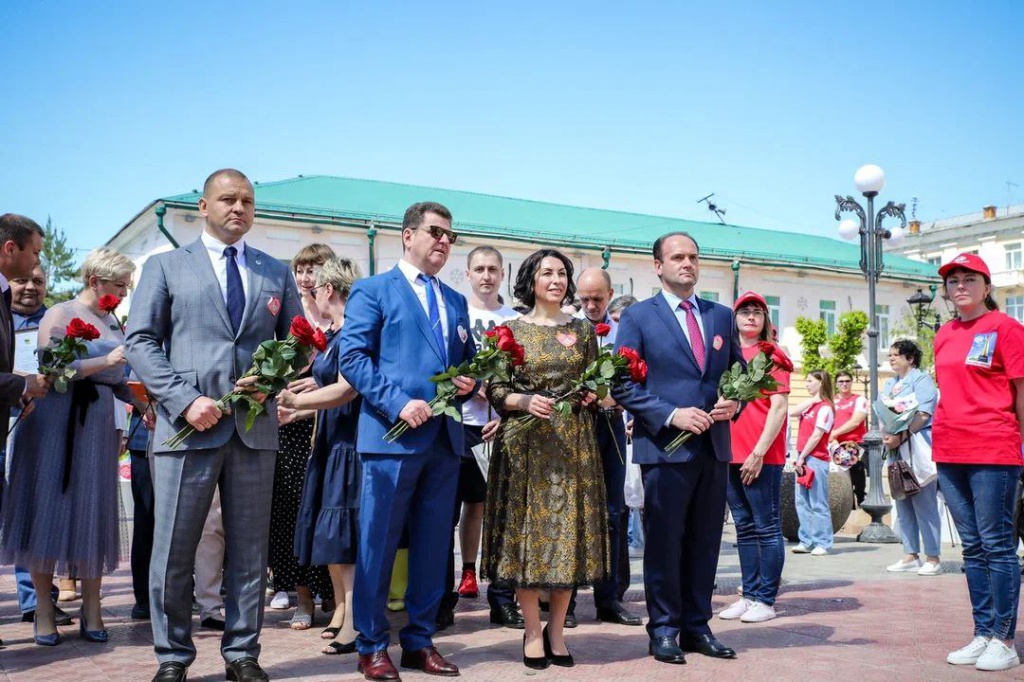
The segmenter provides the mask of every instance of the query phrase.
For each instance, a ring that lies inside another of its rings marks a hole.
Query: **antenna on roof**
[[[1009,209],[1010,205],[1012,205],[1012,188],[1019,188],[1020,185],[1009,180],[1004,183],[1007,185],[1007,208]]]
[[[715,196],[715,192],[708,195],[698,200],[697,203],[706,203],[708,209],[716,215],[721,224],[726,224],[726,223],[723,217],[726,213],[725,209],[710,201],[711,198]]]

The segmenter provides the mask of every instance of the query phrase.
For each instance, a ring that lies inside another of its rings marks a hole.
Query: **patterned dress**
[[[567,418],[555,412],[549,420],[538,420],[528,428],[514,428],[508,434],[509,420],[500,428],[490,460],[483,540],[483,575],[493,581],[502,581],[514,587],[567,589],[606,579],[610,564],[606,503],[602,465],[596,442],[593,412],[575,409]],[[488,388],[489,400],[507,418],[522,417],[523,411],[504,413],[504,400],[511,393],[538,393],[553,397],[565,394],[597,354],[597,342],[591,324],[581,319],[553,327],[535,325],[515,319],[507,323],[525,349],[526,363],[515,371],[510,383],[492,382]]]
[[[119,557],[119,506],[118,461],[120,445],[114,419],[115,397],[130,401],[123,366],[116,366],[70,382],[67,393],[51,392],[35,402],[35,409],[20,420],[12,440],[13,461],[0,519],[0,561],[29,567],[34,572],[74,575],[83,579],[98,578],[117,569]],[[101,338],[87,343],[86,359],[104,356],[123,343],[123,333],[112,316],[97,317],[89,307],[73,299],[49,309],[40,324],[40,346],[51,345],[50,336],[63,337],[65,326],[76,317],[98,328]]]

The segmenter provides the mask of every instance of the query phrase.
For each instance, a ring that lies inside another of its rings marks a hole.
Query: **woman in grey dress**
[[[124,334],[115,316],[100,309],[99,302],[104,294],[122,298],[127,292],[135,266],[128,258],[111,249],[101,248],[89,253],[82,266],[83,291],[74,299],[51,307],[40,322],[39,345],[43,348],[64,337],[67,325],[76,317],[98,328],[100,338],[87,342],[87,355],[73,365],[77,372],[65,393],[51,392],[34,403],[34,409],[24,415],[12,439],[13,457],[10,480],[0,512],[0,561],[29,566],[39,600],[35,617],[35,643],[52,647],[62,641],[54,623],[54,611],[49,595],[54,573],[78,575],[82,582],[81,635],[91,641],[107,641],[99,603],[101,575],[117,568],[119,553],[117,465],[120,445],[114,419],[115,397],[127,402],[131,399],[125,380]]]

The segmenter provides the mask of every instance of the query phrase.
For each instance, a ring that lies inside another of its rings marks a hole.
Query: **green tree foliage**
[[[894,326],[892,336],[893,341],[901,339],[909,339],[915,341],[922,351],[922,357],[920,369],[934,375],[934,346],[935,330],[928,326],[918,326],[912,311],[906,308],[904,314]]]
[[[47,272],[48,284],[47,295],[45,301],[47,307],[72,298],[77,294],[79,269],[76,261],[74,249],[67,244],[67,238],[63,230],[54,226],[49,215],[44,230],[44,247],[41,256],[42,267]]]
[[[858,356],[864,351],[864,334],[868,325],[867,315],[860,311],[850,311],[839,316],[834,334],[828,335],[825,321],[799,317],[796,322],[796,328],[801,337],[802,364],[805,375],[812,371],[824,369],[833,377],[840,371],[853,371]],[[820,349],[824,346],[829,350],[829,357],[822,357]]]

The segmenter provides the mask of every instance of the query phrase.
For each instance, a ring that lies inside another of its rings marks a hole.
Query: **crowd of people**
[[[108,640],[99,601],[102,577],[119,563],[116,459],[128,441],[136,519],[131,556],[135,619],[150,619],[158,667],[153,682],[183,682],[197,652],[191,636],[194,597],[203,627],[221,630],[227,680],[268,681],[258,659],[268,582],[271,608],[293,609],[292,629],[312,629],[317,599],[329,620],[321,632],[324,655],[357,654],[357,668],[368,680],[398,680],[398,666],[443,676],[459,675],[459,667],[436,649],[433,636],[453,623],[458,599],[478,597],[485,580],[491,623],[522,631],[522,661],[530,669],[575,665],[565,632],[576,625],[576,590],[592,586],[598,621],[629,627],[645,624],[626,604],[631,535],[642,535],[649,654],[659,663],[685,664],[687,653],[737,658],[712,632],[712,602],[726,510],[732,515],[742,576],[741,597],[717,616],[757,624],[774,619],[786,552],[780,512],[790,415],[798,421],[793,483],[800,529],[794,552],[827,557],[834,541],[827,487],[835,448],[863,439],[870,405],[853,391],[851,374],[808,373],[806,402],[790,405],[792,364],[776,339],[765,298],[747,291],[730,307],[696,297],[701,252],[693,236],[677,231],[657,238],[651,256],[663,290],[645,301],[615,297],[608,271],[592,268],[577,274],[569,257],[554,249],[540,249],[522,262],[513,285],[514,308],[501,297],[505,262],[497,248],[479,245],[467,254],[468,299],[438,279],[458,238],[448,208],[430,201],[409,206],[402,223],[403,256],[395,268],[371,277],[323,244],[306,246],[287,265],[245,243],[254,220],[254,187],[241,172],[225,168],[207,178],[198,207],[206,226],[198,241],[151,257],[142,268],[125,325],[109,305],[132,288],[135,266],[125,255],[103,247],[85,257],[78,296],[48,309],[43,305],[47,278],[38,266],[45,233],[28,217],[0,215],[0,418],[13,410],[9,471],[0,502],[0,560],[17,566],[20,605],[40,646],[58,646],[72,617],[57,607],[54,576],[81,581],[80,635],[93,643]],[[920,489],[896,503],[905,556],[888,571],[941,574],[939,494],[944,498],[961,539],[975,626],[973,640],[946,660],[993,671],[1019,665],[1014,641],[1020,580],[1014,519],[1022,467],[1021,429],[1024,424],[1024,327],[996,309],[987,265],[976,255],[962,254],[938,270],[956,314],[934,341],[937,387],[921,366],[922,350],[908,339],[894,343],[880,403],[913,417],[882,437],[892,459],[906,461]],[[269,397],[244,372],[262,342],[288,337],[294,317],[324,331],[325,344],[289,387]],[[513,334],[522,356],[509,373],[485,382],[469,374],[452,378],[452,406],[435,411],[435,375],[469,362],[498,326]],[[66,373],[14,371],[14,331],[37,329],[37,346],[50,349],[78,324],[93,327]],[[774,388],[746,404],[719,396],[719,378],[735,364],[751,363],[760,353],[771,359]],[[574,387],[605,347],[637,353],[647,371],[616,380],[608,396]],[[624,492],[628,466],[640,467],[643,531],[632,526]],[[391,660],[388,609],[405,609],[399,666]],[[270,411],[248,424],[246,403],[220,400],[234,390],[266,404]],[[863,469],[851,472],[858,502],[864,497]],[[456,581],[455,527],[463,565]],[[195,431],[180,443],[171,438],[186,425]]]

